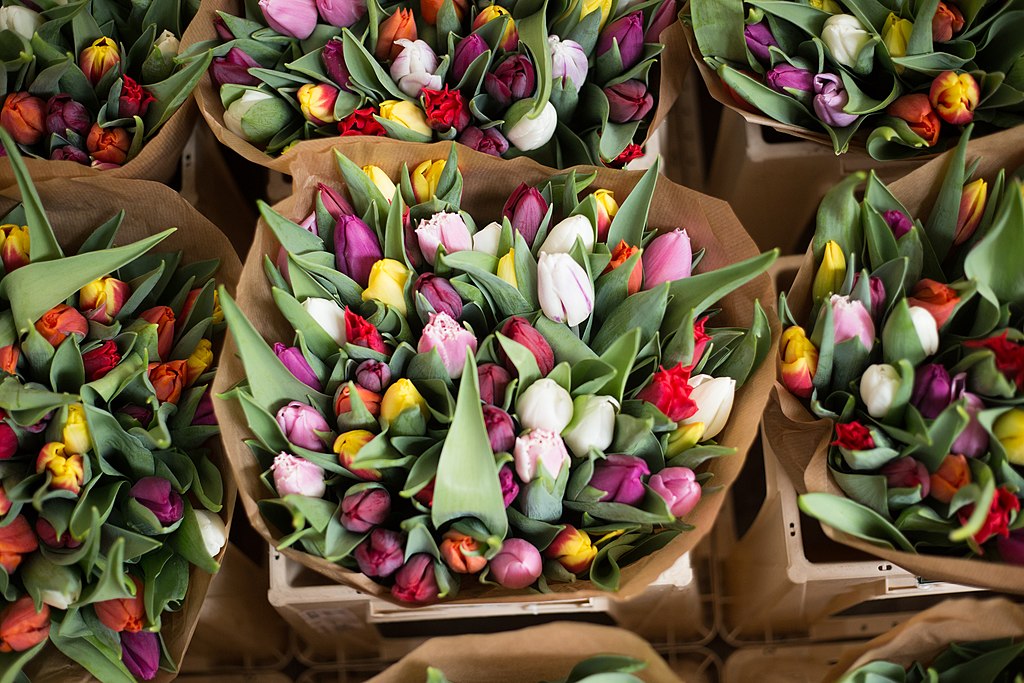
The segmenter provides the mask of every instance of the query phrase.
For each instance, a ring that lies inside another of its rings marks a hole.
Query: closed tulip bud
[[[479,35],[474,33],[460,40],[455,48],[452,64],[451,80],[456,84],[461,82],[467,70],[478,57],[489,49],[485,40]]]
[[[889,105],[885,113],[905,121],[913,132],[924,140],[929,147],[934,146],[938,141],[941,128],[941,120],[932,107],[927,95],[920,93],[915,93],[902,96]]]
[[[504,404],[507,386],[511,380],[511,375],[502,367],[493,363],[486,363],[478,366],[477,371],[481,399],[484,403],[499,406]]]
[[[645,43],[657,43],[661,42],[660,37],[664,30],[678,21],[679,6],[676,0],[666,0],[657,7],[644,36]]]
[[[568,426],[573,416],[573,399],[567,391],[552,379],[543,378],[534,382],[524,391],[520,393],[516,405],[516,413],[520,423],[525,429],[537,429],[560,433]]]
[[[475,32],[487,23],[507,17],[507,21],[498,46],[505,51],[512,51],[516,49],[519,39],[517,28],[510,12],[499,5],[495,4],[486,7],[479,12],[474,20],[472,27]]]
[[[978,414],[986,407],[982,399],[973,393],[963,392],[960,397],[964,402],[964,407],[969,417],[968,423],[960,433],[950,449],[954,452],[962,454],[968,457],[980,457],[988,451],[989,443],[989,434],[978,418]]]
[[[585,251],[592,252],[595,244],[595,230],[589,219],[585,216],[578,214],[566,218],[551,228],[539,251],[543,254],[569,254],[574,247],[577,239],[581,241]]]
[[[962,193],[954,241],[954,246],[958,246],[963,244],[972,237],[976,230],[984,213],[987,195],[987,182],[980,178],[964,186]]]
[[[587,75],[589,68],[587,54],[580,43],[570,40],[561,40],[556,36],[548,36],[548,48],[551,52],[551,77],[555,79],[561,79],[563,89],[572,88],[579,93],[587,79]]]
[[[834,343],[838,344],[849,339],[858,339],[863,347],[869,351],[874,347],[875,327],[870,314],[860,300],[853,300],[848,296],[842,296],[834,294],[830,297],[833,319]]]
[[[233,46],[224,57],[216,57],[212,60],[210,71],[212,79],[219,85],[233,84],[254,86],[260,83],[258,78],[249,73],[250,68],[259,68],[260,64],[248,54],[239,48]]]
[[[937,326],[935,320],[927,310],[916,306],[910,306],[909,309],[911,319],[922,348],[926,356],[930,356],[937,352],[939,347],[939,339]]]
[[[365,388],[356,384],[355,392],[365,408],[375,418],[380,416],[382,398],[381,394]],[[352,411],[352,404],[351,389],[350,384],[346,383],[341,385],[338,389],[335,400],[335,412],[338,416],[342,416]]]
[[[638,457],[618,454],[614,454],[595,462],[593,475],[589,483],[590,487],[605,492],[600,501],[605,502],[613,502],[635,506],[641,502],[645,492],[642,478],[650,474],[649,468],[644,460]]]
[[[186,362],[186,386],[191,386],[197,382],[200,377],[204,374],[211,365],[213,361],[212,342],[208,339],[201,339],[198,343]]]
[[[649,487],[666,502],[672,515],[677,518],[681,518],[689,514],[700,501],[702,494],[702,489],[694,473],[691,469],[683,467],[669,467],[650,477]]]
[[[80,149],[66,144],[65,146],[57,147],[52,150],[50,154],[50,159],[57,161],[69,161],[84,165],[90,164],[88,155]]]
[[[155,101],[154,97],[137,82],[128,75],[123,75],[121,93],[118,100],[118,116],[124,117],[145,116],[151,103]]]
[[[527,321],[523,317],[514,316],[504,323],[501,329],[502,335],[522,345],[532,352],[542,376],[547,376],[554,367],[554,356],[552,348],[545,338]],[[500,354],[506,368],[511,372],[516,372],[515,366],[502,350]]]
[[[337,87],[322,83],[317,84],[305,84],[300,87],[297,93],[297,98],[302,112],[306,120],[317,126],[329,125],[337,120],[334,115],[335,105],[339,91]]]
[[[315,498],[322,498],[326,490],[324,479],[324,470],[312,462],[285,452],[280,452],[275,458],[271,468],[275,488],[279,496],[300,495]]]
[[[498,261],[496,273],[498,277],[512,286],[518,288],[518,283],[515,271],[515,249],[509,249],[508,253],[501,257]]]
[[[780,343],[781,367],[780,369],[783,383],[791,393],[802,398],[809,398],[814,390],[813,379],[816,372],[819,358],[818,350],[807,337],[804,328],[797,326],[791,326],[784,331]]]
[[[346,334],[345,311],[335,300],[313,297],[309,297],[301,303],[302,307],[335,343],[340,347],[346,343]]]
[[[593,310],[595,297],[593,283],[583,268],[567,253],[547,253],[542,251],[538,263],[538,296],[544,316],[557,323],[565,323],[571,327],[581,324],[589,317]]]
[[[615,201],[613,192],[606,189],[598,189],[593,195],[597,204],[597,242],[606,242],[610,225],[618,211],[619,207],[618,203]]]
[[[467,126],[458,138],[458,142],[477,151],[494,156],[500,157],[509,149],[509,143],[498,127],[483,129],[473,126]]]
[[[886,20],[882,33],[882,40],[888,51],[890,57],[898,58],[906,56],[907,48],[913,28],[913,23],[906,19],[902,19],[894,13],[890,12]],[[902,72],[903,68],[901,65],[896,65],[897,72]]]
[[[815,276],[812,288],[815,301],[821,300],[839,292],[846,277],[847,271],[846,260],[841,248],[837,242],[831,240],[826,243],[822,262]]]
[[[69,94],[58,94],[49,99],[46,106],[46,133],[64,136],[70,130],[85,136],[91,126],[91,117],[85,106],[73,100]]]
[[[435,197],[437,192],[438,186],[446,164],[445,160],[427,160],[417,165],[410,175],[414,197],[417,203],[424,203]]]
[[[616,417],[619,407],[619,402],[610,396],[582,395],[573,399],[572,417],[570,422],[565,428],[562,435],[565,442],[572,454],[579,458],[585,458],[592,448],[603,452],[611,445],[614,435]]]
[[[340,434],[334,442],[333,450],[338,456],[339,463],[357,477],[369,481],[378,481],[381,477],[380,471],[375,470],[353,469],[353,463],[361,449],[374,438],[374,434],[365,430],[352,430]]]
[[[690,398],[697,406],[697,411],[689,417],[685,418],[684,423],[704,423],[704,431],[702,440],[712,439],[722,431],[727,423],[730,416],[734,401],[736,386],[736,381],[730,377],[713,377],[709,375],[697,375],[690,379],[691,391]]]
[[[866,406],[869,415],[880,419],[886,417],[892,406],[895,396],[901,386],[901,378],[899,373],[893,366],[886,364],[873,364],[866,369],[860,381],[860,395]]]
[[[38,517],[35,524],[35,532],[41,542],[50,548],[57,549],[69,548],[73,549],[81,546],[81,543],[73,538],[69,530],[65,530],[59,539],[56,532],[52,525],[42,517]]]
[[[138,632],[121,632],[120,637],[123,664],[134,677],[140,680],[150,680],[154,679],[159,668],[161,653],[159,636],[155,633],[148,631]]]
[[[523,589],[533,584],[541,576],[543,569],[543,561],[537,548],[525,540],[517,538],[508,538],[503,543],[501,549],[490,561],[489,568],[490,574],[499,585],[511,589]]]
[[[311,406],[296,401],[292,401],[278,411],[275,418],[282,432],[290,443],[308,450],[322,452],[326,451],[323,436],[329,435],[331,431],[329,424],[317,410]]]
[[[557,113],[550,101],[546,103],[540,114],[532,119],[529,113],[533,106],[533,102],[528,100],[522,100],[512,105],[505,114],[505,121],[502,131],[512,145],[524,152],[538,149],[550,141],[557,126]]]
[[[30,557],[21,570],[22,582],[29,588],[38,594],[42,603],[56,609],[65,610],[80,597],[82,589],[82,580],[79,572],[71,567],[54,564],[41,555],[36,554]]]
[[[595,52],[595,59],[599,58],[605,53],[612,49],[613,44],[617,44],[623,70],[629,70],[638,63],[643,52],[644,43],[643,26],[643,14],[638,11],[623,16],[607,25],[599,36]]]
[[[19,226],[12,224],[0,225],[0,261],[2,261],[5,273],[9,273],[29,263],[30,237],[27,226]]]
[[[386,173],[380,167],[373,165],[367,165],[362,168],[363,171],[384,197],[389,203],[392,201],[397,189],[394,183]]]
[[[40,610],[36,610],[33,599],[29,596],[25,595],[6,606],[0,613],[0,653],[21,652],[31,649],[48,638],[50,631],[50,607],[44,603]]]
[[[949,319],[960,300],[955,290],[941,283],[928,279],[922,279],[915,286],[907,301],[909,305],[927,310],[935,320],[937,327],[941,328]]]
[[[380,394],[387,388],[391,381],[391,370],[387,364],[376,360],[369,359],[361,362],[357,367],[355,376],[358,384],[368,391]]]
[[[167,306],[156,306],[139,314],[140,319],[157,326],[158,352],[161,359],[168,359],[171,353],[174,339],[176,318],[173,309]]]
[[[692,249],[691,242],[686,230],[676,229],[658,236],[644,250],[642,258],[644,277],[643,288],[648,291],[666,282],[672,282],[689,277],[692,271]]]
[[[345,529],[354,533],[364,533],[384,522],[390,513],[391,505],[390,496],[384,488],[366,488],[354,493],[349,493],[342,499],[340,519],[342,525]]]
[[[313,0],[259,0],[259,6],[268,25],[275,31],[283,35],[304,40],[310,36],[316,28],[318,17],[317,3]]]
[[[9,374],[17,374],[17,367],[20,356],[19,346],[11,345],[0,347],[0,370]]]
[[[512,452],[516,437],[512,420],[508,413],[501,409],[492,405],[484,405],[482,408],[485,425],[487,429],[491,449],[496,453],[503,452]]]
[[[970,468],[965,457],[960,454],[951,454],[944,458],[938,470],[930,475],[930,496],[947,505],[959,489],[971,483],[971,477]]]
[[[0,111],[0,125],[9,132],[16,142],[22,145],[33,145],[41,141],[46,133],[46,105],[43,100],[26,92],[18,92],[8,94]]]
[[[612,252],[611,259],[602,274],[607,273],[622,266],[635,254],[640,251],[637,247],[631,246],[621,239],[619,243]],[[631,295],[636,293],[640,290],[643,278],[643,274],[642,261],[638,260],[631,273],[627,283],[627,294]]]
[[[462,315],[463,305],[461,298],[458,293],[448,280],[431,273],[425,273],[417,279],[413,290],[422,295],[437,313],[445,313],[451,318],[456,320]]]
[[[851,15],[843,14],[837,14],[827,19],[822,29],[821,38],[827,47],[833,59],[840,65],[853,68],[857,63],[861,52],[872,43],[871,34],[866,30],[860,20]]]
[[[172,489],[170,481],[161,477],[152,476],[143,478],[133,485],[129,492],[130,496],[152,512],[160,523],[165,526],[171,525],[181,519],[183,515],[183,502],[181,496]]]
[[[898,210],[888,210],[882,213],[883,219],[891,230],[897,242],[912,229],[913,223],[908,215]]]
[[[529,58],[522,54],[512,54],[504,59],[492,71],[485,75],[484,82],[484,87],[490,98],[502,108],[531,96],[535,90],[536,80],[536,71]],[[553,66],[553,73],[557,71],[557,66]]]
[[[858,115],[846,113],[845,108],[849,102],[849,95],[839,77],[829,73],[819,73],[814,78],[814,92],[813,107],[816,114],[825,124],[835,127],[846,127],[857,121]]]
[[[913,488],[920,487],[921,498],[927,497],[931,487],[930,474],[924,464],[911,457],[901,457],[888,462],[881,468],[880,473],[887,478],[888,488]]]
[[[179,400],[187,379],[187,361],[171,361],[166,363],[154,363],[150,364],[148,375],[158,400],[162,402],[176,404]]]
[[[223,117],[225,127],[240,138],[256,144],[263,144],[269,141],[290,121],[294,118],[294,110],[284,99],[274,94],[256,90],[246,90],[242,95],[227,106]]]
[[[962,14],[955,4],[940,1],[932,18],[932,38],[934,43],[941,43],[950,41],[954,35],[959,33],[963,29],[965,22]]]
[[[384,256],[377,237],[369,226],[355,215],[344,215],[338,219],[334,233],[334,240],[337,269],[363,287],[367,286],[372,266]]]
[[[513,228],[521,234],[528,245],[532,246],[544,218],[548,210],[548,203],[536,188],[521,183],[513,192],[504,204],[502,211],[503,217],[508,218]],[[495,239],[495,255],[497,250],[497,243]],[[496,231],[500,236],[500,225]],[[582,237],[586,243],[585,231]]]
[[[971,122],[974,117],[974,111],[980,100],[980,87],[971,74],[967,73],[958,74],[953,71],[945,71],[938,75],[932,82],[929,93],[929,100],[932,106],[943,121],[955,125],[964,125]]]
[[[108,128],[103,128],[98,124],[93,124],[86,139],[86,147],[93,160],[104,164],[121,165],[126,162],[131,145],[131,139],[126,130],[118,127]]]
[[[371,323],[346,307],[344,311],[345,338],[348,345],[362,347],[386,355],[389,351],[379,330]]]
[[[89,46],[82,50],[79,56],[79,66],[91,84],[95,86],[109,70],[119,64],[121,59],[117,44],[111,39],[107,37],[102,37],[92,42]]]
[[[810,93],[814,90],[813,80],[814,74],[805,69],[794,67],[784,61],[768,70],[765,75],[765,83],[774,91],[787,94],[793,91],[797,93]]]
[[[63,443],[55,442],[49,442],[41,449],[37,458],[35,471],[40,474],[46,472],[51,475],[50,488],[69,491],[75,495],[79,493],[84,481],[84,468],[82,455],[68,453]]]
[[[430,265],[434,265],[438,248],[443,246],[446,254],[472,249],[472,240],[467,225],[459,213],[436,213],[428,219],[421,221],[415,231],[420,249],[424,257]]]
[[[1014,407],[1002,414],[995,422],[993,426],[993,434],[1003,448],[1010,463],[1017,465],[1024,465],[1024,409]]]
[[[453,530],[444,533],[442,542],[439,547],[441,558],[453,572],[461,574],[475,574],[483,570],[487,563],[484,553],[484,549],[477,540],[471,537]]]
[[[639,80],[633,79],[614,85],[605,87],[603,91],[609,103],[609,120],[616,123],[625,123],[641,120],[652,110],[654,101],[653,97],[648,90],[646,84]]]
[[[10,522],[0,527],[0,565],[8,575],[12,574],[22,562],[23,557],[35,551],[38,546],[38,540],[27,520],[23,515],[19,515]]]
[[[429,554],[419,553],[412,556],[395,574],[395,582],[391,589],[392,595],[400,601],[412,604],[428,604],[437,600],[439,594],[434,565],[434,560]]]
[[[932,363],[921,366],[916,370],[914,386],[911,402],[921,413],[927,419],[935,419],[952,401],[952,379],[944,366]]]
[[[348,89],[350,84],[350,74],[344,59],[343,46],[343,42],[339,39],[330,39],[321,51],[321,62],[324,68],[326,74],[335,84],[343,89]]]
[[[438,67],[438,59],[434,52],[425,41],[417,40],[397,39],[396,44],[401,46],[401,50],[392,62],[389,73],[402,92],[411,97],[418,97],[425,88],[436,90],[441,88],[443,82],[441,76],[434,74]]]
[[[404,559],[404,555],[401,535],[394,531],[378,528],[372,531],[367,539],[362,542],[355,550],[354,555],[361,572],[369,577],[384,578],[388,577],[402,566]]]
[[[83,406],[79,404],[72,404],[67,407],[67,418],[61,433],[66,452],[73,454],[83,454],[89,451],[91,446],[90,436]]]
[[[588,570],[596,557],[597,551],[588,534],[570,525],[566,525],[558,534],[545,550],[543,554],[545,558],[553,559],[569,572],[575,574],[580,574]]]
[[[401,314],[405,316],[407,312],[404,290],[405,285],[410,275],[409,269],[401,262],[391,259],[382,259],[372,266],[367,287],[362,293],[361,297],[364,301],[375,300],[393,307]]]
[[[178,55],[180,48],[180,41],[171,31],[164,29],[154,42],[154,49],[158,51],[163,59],[172,59]]]
[[[404,378],[398,380],[388,388],[381,403],[381,418],[389,423],[395,421],[402,412],[412,409],[418,410],[424,419],[429,418],[429,410],[425,400],[411,380]]]
[[[98,347],[82,355],[86,380],[92,382],[103,377],[120,363],[121,357],[116,344],[113,340],[107,340]]]
[[[0,7],[0,30],[9,30],[29,42],[45,21],[42,15],[30,8],[14,5]]]
[[[316,6],[320,16],[330,25],[341,28],[349,27],[355,24],[366,14],[367,8],[365,0],[316,0]]]
[[[85,313],[86,317],[107,326],[112,323],[131,294],[131,288],[127,283],[112,277],[106,276],[92,282],[83,287],[79,293],[79,306]]]
[[[545,472],[551,480],[556,480],[562,468],[569,466],[570,458],[563,441],[557,432],[540,429],[533,429],[517,437],[513,452],[515,471],[521,481],[528,483],[540,478]]]
[[[224,522],[219,515],[207,510],[195,510],[196,521],[200,531],[204,549],[210,557],[216,557],[227,543],[227,530]]]
[[[322,384],[298,347],[288,347],[280,343],[275,343],[273,349],[278,358],[289,372],[300,381],[317,391],[322,390]]]
[[[95,612],[101,623],[118,633],[127,631],[133,633],[141,631],[146,624],[146,613],[144,601],[144,587],[142,581],[133,576],[129,576],[135,587],[135,595],[125,598],[117,598],[98,602],[94,604]]]
[[[769,47],[778,47],[778,43],[765,21],[752,24],[746,24],[744,27],[744,39],[748,49],[755,57],[758,61],[765,62],[770,62]]]
[[[504,506],[507,508],[517,497],[520,489],[516,481],[511,467],[506,464],[499,469],[499,482],[502,493]]]
[[[396,9],[395,12],[380,24],[375,51],[376,58],[381,61],[387,61],[394,60],[402,50],[402,46],[396,42],[402,40],[414,41],[418,38],[415,20],[412,9]]]
[[[461,377],[466,360],[467,351],[475,354],[477,347],[477,340],[473,333],[462,326],[445,312],[431,314],[428,323],[424,328],[418,342],[417,349],[418,353],[428,353],[432,350],[437,352],[450,377],[455,380]]]
[[[8,460],[16,454],[19,447],[17,435],[13,428],[5,422],[0,422],[0,461]],[[1,516],[6,511],[0,511]]]
[[[692,390],[690,383],[690,367],[684,367],[681,362],[674,367],[667,370],[662,367],[653,375],[651,382],[638,393],[636,398],[652,404],[672,421],[679,422],[695,414],[697,407],[690,397]]]

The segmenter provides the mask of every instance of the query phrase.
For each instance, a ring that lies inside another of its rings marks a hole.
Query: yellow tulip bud
[[[511,248],[508,253],[499,259],[497,267],[497,276],[514,287],[518,287],[515,269],[515,249]]]
[[[887,18],[883,30],[883,41],[891,57],[897,58],[906,56],[908,43],[913,29],[913,23],[908,20],[899,18],[895,13],[890,13]],[[902,72],[904,68],[900,65],[896,65],[897,72]]]
[[[1003,447],[1010,463],[1017,465],[1024,465],[1024,409],[1018,407],[1010,409],[996,420],[993,426],[993,434]]]
[[[409,269],[401,262],[391,259],[383,259],[374,263],[371,269],[367,287],[362,293],[363,301],[376,300],[394,307],[404,316],[407,312],[405,296],[405,286],[410,274]]]
[[[688,424],[682,424],[669,435],[666,447],[666,458],[670,459],[677,456],[687,450],[696,446],[700,441],[705,431],[705,424],[701,421]]]
[[[219,300],[219,296],[216,288],[213,295],[214,303],[214,308],[212,316],[212,322],[215,324],[220,324],[224,322],[224,315]]]
[[[433,132],[427,123],[426,117],[422,109],[417,105],[411,102],[402,100],[387,100],[382,102],[379,107],[381,117],[394,122],[426,136],[432,136]]]
[[[843,13],[842,7],[834,0],[810,0],[810,5],[816,9],[825,11],[831,14],[839,14]]]
[[[11,224],[2,224],[0,228],[0,258],[6,272],[10,272],[29,263],[30,243],[30,238],[28,227]]]
[[[202,374],[209,368],[213,361],[212,344],[210,340],[204,338],[199,341],[193,352],[187,360],[187,375],[186,386],[190,386],[195,383]]]
[[[419,410],[424,419],[429,416],[429,410],[425,400],[416,388],[412,381],[406,378],[402,378],[395,382],[387,389],[381,402],[380,416],[382,420],[389,422],[395,421],[404,411],[414,408]]]
[[[617,213],[619,206],[615,199],[612,191],[605,189],[598,189],[593,195],[597,204],[597,227],[598,241],[603,242],[607,240],[608,231],[612,220]]]
[[[781,365],[781,373],[783,382],[789,391],[798,397],[809,398],[813,392],[813,378],[816,373],[819,355],[817,349],[811,341],[807,338],[805,330],[799,326],[791,326],[784,331],[780,343]]]
[[[439,181],[446,164],[446,160],[427,160],[418,165],[411,174],[414,195],[417,202],[422,203],[428,201],[436,195]]]
[[[337,455],[340,464],[358,477],[368,480],[378,480],[382,477],[379,471],[372,469],[356,469],[352,467],[353,462],[362,448],[375,438],[374,434],[366,430],[352,430],[343,433],[338,436],[333,445],[333,450]]]
[[[588,570],[597,554],[597,550],[587,533],[567,524],[544,551],[545,557],[556,561],[571,573],[578,574]]]
[[[847,270],[846,260],[840,245],[834,241],[829,241],[825,247],[823,259],[815,277],[812,287],[813,297],[815,301],[826,299],[832,294],[837,294],[845,281]]]
[[[62,432],[62,438],[65,449],[69,454],[84,454],[91,448],[90,435],[83,406],[79,404],[72,404],[67,407],[67,417]]]
[[[396,187],[394,183],[386,173],[380,167],[373,165],[362,166],[363,171],[373,183],[389,203],[392,201],[396,193]]]

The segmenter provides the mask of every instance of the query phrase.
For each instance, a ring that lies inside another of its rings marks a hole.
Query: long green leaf
[[[63,254],[42,204],[41,200],[16,144],[7,131],[0,127],[0,139],[9,159],[18,185],[21,191],[29,232],[30,243],[29,248],[31,263],[60,258]]]

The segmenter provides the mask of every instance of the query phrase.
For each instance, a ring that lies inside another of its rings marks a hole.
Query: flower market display
[[[382,5],[375,0],[266,0],[246,4],[244,13],[219,12],[214,19],[219,43],[209,73],[218,92],[203,94],[200,105],[216,131],[219,127],[275,157],[298,141],[338,136],[384,136],[407,141],[455,140],[479,151],[508,158],[525,155],[557,168],[586,163],[620,167],[643,154],[643,145],[659,110],[659,84],[671,76],[661,69],[663,31],[677,22],[677,0],[556,2],[470,3],[465,0],[423,0]],[[664,107],[670,107],[675,94],[670,92]],[[223,141],[237,148],[238,139]]]
[[[232,457],[241,478],[261,476],[258,511],[278,530],[277,547],[293,547],[338,565],[397,602],[417,605],[498,588],[547,592],[577,580],[611,592],[620,586],[620,572],[694,529],[695,506],[719,484],[706,465],[738,450],[724,437],[730,428],[754,429],[754,421],[732,414],[737,392],[759,367],[772,346],[769,318],[749,297],[742,312],[749,330],[716,314],[723,298],[763,272],[777,256],[772,252],[733,263],[714,253],[719,269],[702,269],[705,251],[683,225],[649,224],[657,167],[616,200],[607,188],[594,187],[595,176],[572,171],[520,186],[473,173],[479,154],[464,168],[452,145],[448,158],[428,160],[391,177],[377,166],[361,167],[339,152],[332,154],[347,189],[320,182],[297,223],[263,204],[262,215],[281,248],[263,258],[254,250],[277,312],[220,297],[246,376],[219,378],[224,400],[238,403],[249,427],[248,451]],[[268,315],[283,316],[288,334],[265,340],[246,316],[262,325]],[[478,202],[472,214],[461,208],[476,192],[503,200]]]
[[[936,152],[954,145],[966,123],[976,122],[975,136],[1024,123],[1024,37],[1018,20],[1024,5],[1017,0],[994,2],[955,0],[886,3],[873,0],[751,0],[692,0],[690,6],[695,52],[707,82],[723,103],[758,115],[758,121],[807,137],[829,139],[838,153],[845,152],[855,139],[876,159],[897,159]]]
[[[0,113],[0,124],[17,143],[21,152],[29,157],[72,162],[100,169],[117,169],[138,157],[190,98],[192,91],[213,59],[208,50],[189,55],[179,54],[182,36],[199,4],[161,0],[128,3],[111,0],[43,0],[20,4],[5,0],[0,10],[0,41],[4,50],[3,104]],[[191,125],[183,122],[175,132],[178,154]],[[167,155],[170,140],[155,151]]]
[[[873,174],[850,176],[824,198],[803,283],[811,289],[783,300],[780,309],[785,328],[780,345],[782,381],[789,393],[803,400],[820,421],[813,430],[832,432],[824,461],[841,494],[811,493],[800,497],[801,510],[857,538],[899,551],[1016,564],[1024,562],[1021,507],[1022,423],[1024,336],[1020,323],[1024,293],[1017,260],[1024,237],[1024,199],[1020,179],[1008,171],[991,178],[973,177],[965,134],[939,182],[933,205],[919,215],[911,214]],[[776,423],[766,417],[766,433],[772,435]],[[854,193],[864,184],[862,201]]]
[[[215,286],[237,276],[239,265],[223,237],[167,189],[140,181],[56,180],[34,187],[10,135],[0,132],[23,198],[0,219],[3,305],[0,315],[0,411],[0,670],[6,680],[83,678],[85,671],[103,682],[152,680],[160,670],[175,671],[190,637],[191,627],[223,547],[235,488],[222,478],[223,459],[210,394],[215,344],[224,328]],[[166,246],[192,245],[202,240],[206,257],[221,255],[226,261],[218,278],[219,259],[198,260]],[[189,232],[182,238],[149,217],[159,206],[160,214]],[[135,208],[121,210],[133,196]]]

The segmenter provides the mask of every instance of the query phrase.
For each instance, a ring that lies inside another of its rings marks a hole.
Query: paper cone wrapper
[[[686,227],[696,249],[707,249],[699,270],[706,272],[756,255],[756,247],[726,203],[679,186],[659,176],[650,212],[650,225],[659,228]],[[708,533],[724,500],[724,490],[707,494],[686,521],[697,529],[683,533],[662,550],[623,569],[620,592],[609,594],[595,588],[589,581],[553,585],[551,594],[492,588],[465,582],[456,602],[536,601],[600,595],[627,598],[638,594]],[[458,163],[465,180],[462,208],[481,221],[498,216],[503,203],[519,183],[536,184],[558,172],[526,159],[504,160],[460,147]],[[775,370],[767,360],[738,392],[729,424],[718,438],[720,443],[738,448],[736,455],[712,460],[707,469],[714,475],[711,484],[728,488],[737,477],[756,432]],[[242,440],[252,438],[238,402],[214,401],[226,446],[250,523],[273,546],[288,530],[268,528],[256,502],[273,495],[260,480],[260,467]],[[292,340],[294,332],[277,310],[263,272],[264,254],[275,259],[279,245],[261,220],[243,270],[238,304],[269,343]],[[377,164],[394,179],[405,162],[411,168],[423,160],[447,158],[452,143],[412,144],[382,139],[354,138],[340,150],[358,165]],[[293,165],[294,181],[293,194],[274,208],[291,219],[301,221],[312,210],[317,182],[343,187],[332,147],[299,156]],[[778,336],[772,283],[765,273],[722,300],[721,314],[714,319],[715,326],[750,326],[755,298],[759,300],[773,322],[772,354],[776,354]],[[286,556],[334,580],[393,602],[389,590],[367,577],[290,547],[282,551]],[[611,188],[621,200],[642,176],[638,173],[580,167],[580,172],[598,171],[595,187]],[[244,369],[235,355],[231,338],[214,389],[225,391],[244,379]]]
[[[799,492],[823,492],[846,496],[829,472],[826,460],[834,426],[831,420],[815,418],[803,401],[789,393],[781,383],[776,383],[765,411],[764,419],[765,447],[773,451]],[[987,561],[908,553],[878,546],[822,525],[829,537],[844,544],[885,559],[928,580],[939,580],[1024,595],[1024,567]],[[979,162],[975,177],[985,177],[990,183],[1003,167],[1010,173],[1024,164],[1024,126],[972,141],[968,146],[967,163]],[[943,176],[956,150],[943,154],[889,186],[894,196],[902,202],[911,215],[924,221],[939,192]],[[815,264],[809,248],[787,299],[797,320],[805,320],[811,308],[811,286],[815,272]]]
[[[153,252],[183,251],[182,265],[213,258],[220,258],[220,267],[215,276],[217,282],[234,291],[241,272],[241,264],[232,246],[221,232],[170,188],[154,182],[135,180],[113,180],[107,175],[100,177],[55,179],[35,184],[60,244],[66,253],[73,254],[94,228],[123,209],[126,214],[114,245],[131,243],[169,227],[176,227],[177,231],[154,248]],[[174,662],[180,665],[190,641],[206,594],[213,576],[192,566],[188,591],[181,610],[162,617],[162,632],[167,649]],[[95,680],[90,674],[52,647],[48,647],[33,660],[26,671],[33,683],[63,683]],[[207,445],[211,459],[222,473],[224,486],[223,510],[219,514],[229,528],[237,492],[222,444],[214,438]],[[17,187],[0,192],[0,212],[7,213],[21,198]],[[175,675],[160,670],[155,680],[161,683],[172,680]]]

